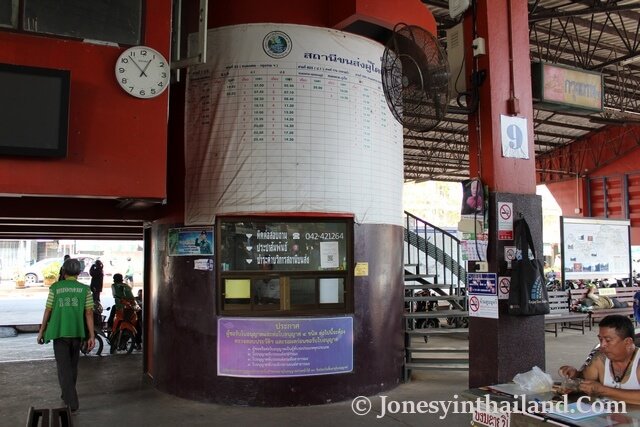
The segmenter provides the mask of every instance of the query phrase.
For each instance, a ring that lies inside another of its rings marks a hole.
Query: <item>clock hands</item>
[[[143,74],[146,78],[147,74],[146,76],[145,72],[149,66],[152,61],[153,60],[148,60],[146,65],[145,65],[144,69],[141,70],[141,77]]]
[[[141,77],[143,76],[148,77],[145,72],[149,65],[151,61],[149,60],[144,68],[144,69],[140,67],[134,58],[130,55],[128,56],[141,73],[140,76]]]

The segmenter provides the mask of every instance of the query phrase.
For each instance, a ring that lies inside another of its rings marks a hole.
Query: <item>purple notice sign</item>
[[[324,375],[352,372],[353,368],[353,319],[349,317],[309,318],[242,318],[228,317],[218,319],[218,375],[238,377],[286,377]]]

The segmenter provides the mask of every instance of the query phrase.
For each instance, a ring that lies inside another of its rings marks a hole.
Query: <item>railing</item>
[[[466,287],[466,270],[463,266],[464,262],[462,259],[459,239],[445,230],[431,224],[406,211],[405,212],[405,241],[404,256],[405,264],[415,266],[415,274],[435,275],[438,285],[449,285],[452,290]]]
[[[405,212],[405,244],[404,248],[405,280],[405,314],[405,349],[404,380],[409,381],[413,370],[469,370],[468,348],[455,348],[438,346],[437,341],[435,346],[429,340],[432,336],[468,335],[468,312],[466,294],[466,271],[462,264],[460,242],[454,235],[419,218],[409,212]]]

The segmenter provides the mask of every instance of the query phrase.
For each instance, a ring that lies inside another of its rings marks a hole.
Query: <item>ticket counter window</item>
[[[219,217],[216,225],[218,264],[217,273],[221,292],[219,296],[221,314],[227,315],[291,315],[347,313],[352,311],[352,273],[347,266],[352,264],[352,238],[353,220],[349,218],[300,218],[296,219],[265,217],[238,218]]]
[[[278,277],[262,277],[264,278],[252,279],[252,287],[254,298],[254,303],[258,309],[279,309],[281,301],[280,281]]]
[[[224,282],[224,297],[223,306],[225,310],[247,310],[251,302],[250,295],[251,297],[251,283],[250,279],[226,279]]]
[[[340,278],[325,278],[319,280],[319,292],[320,304],[344,304],[344,280]]]
[[[291,297],[291,305],[295,306],[299,305],[303,306],[316,305],[316,279],[312,278],[293,278],[291,281],[291,289],[290,293]]]

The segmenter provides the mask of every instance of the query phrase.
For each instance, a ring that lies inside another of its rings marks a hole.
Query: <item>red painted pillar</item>
[[[533,116],[529,46],[527,2],[509,0],[479,0],[477,4],[476,37],[485,38],[486,54],[476,57],[477,69],[486,71],[486,78],[480,89],[480,103],[477,114],[470,116],[469,127],[470,161],[470,172],[472,177],[480,175],[483,181],[493,191],[528,194],[535,194],[536,186],[535,165],[533,141]],[[529,160],[502,157],[500,115],[514,115],[527,118],[527,130],[529,145]],[[468,47],[474,38],[472,13],[468,13],[465,22],[465,39]],[[467,56],[467,64],[474,60],[471,55]],[[517,104],[517,110],[510,108],[510,104]]]
[[[485,74],[485,79],[480,88],[478,110],[469,118],[470,172],[472,177],[480,177],[489,189],[489,248],[487,254],[490,272],[497,273],[498,277],[511,276],[504,260],[504,246],[514,246],[514,240],[498,240],[496,213],[497,202],[512,202],[515,219],[522,214],[530,225],[537,251],[542,257],[542,220],[540,198],[535,195],[536,185],[533,133],[533,116],[529,50],[528,17],[527,3],[519,0],[477,0],[475,13],[468,11],[465,16],[465,42],[469,47],[478,36],[485,40],[486,54],[473,57],[469,48],[466,61],[474,70],[476,75]],[[470,321],[470,365],[469,384],[473,387],[510,381],[516,373],[530,370],[535,364],[544,369],[544,316],[516,317],[508,316],[506,300],[501,300],[499,306],[499,319],[472,317]],[[526,119],[525,132],[529,144],[524,150],[529,159],[503,157],[501,122],[501,116],[516,116]]]

